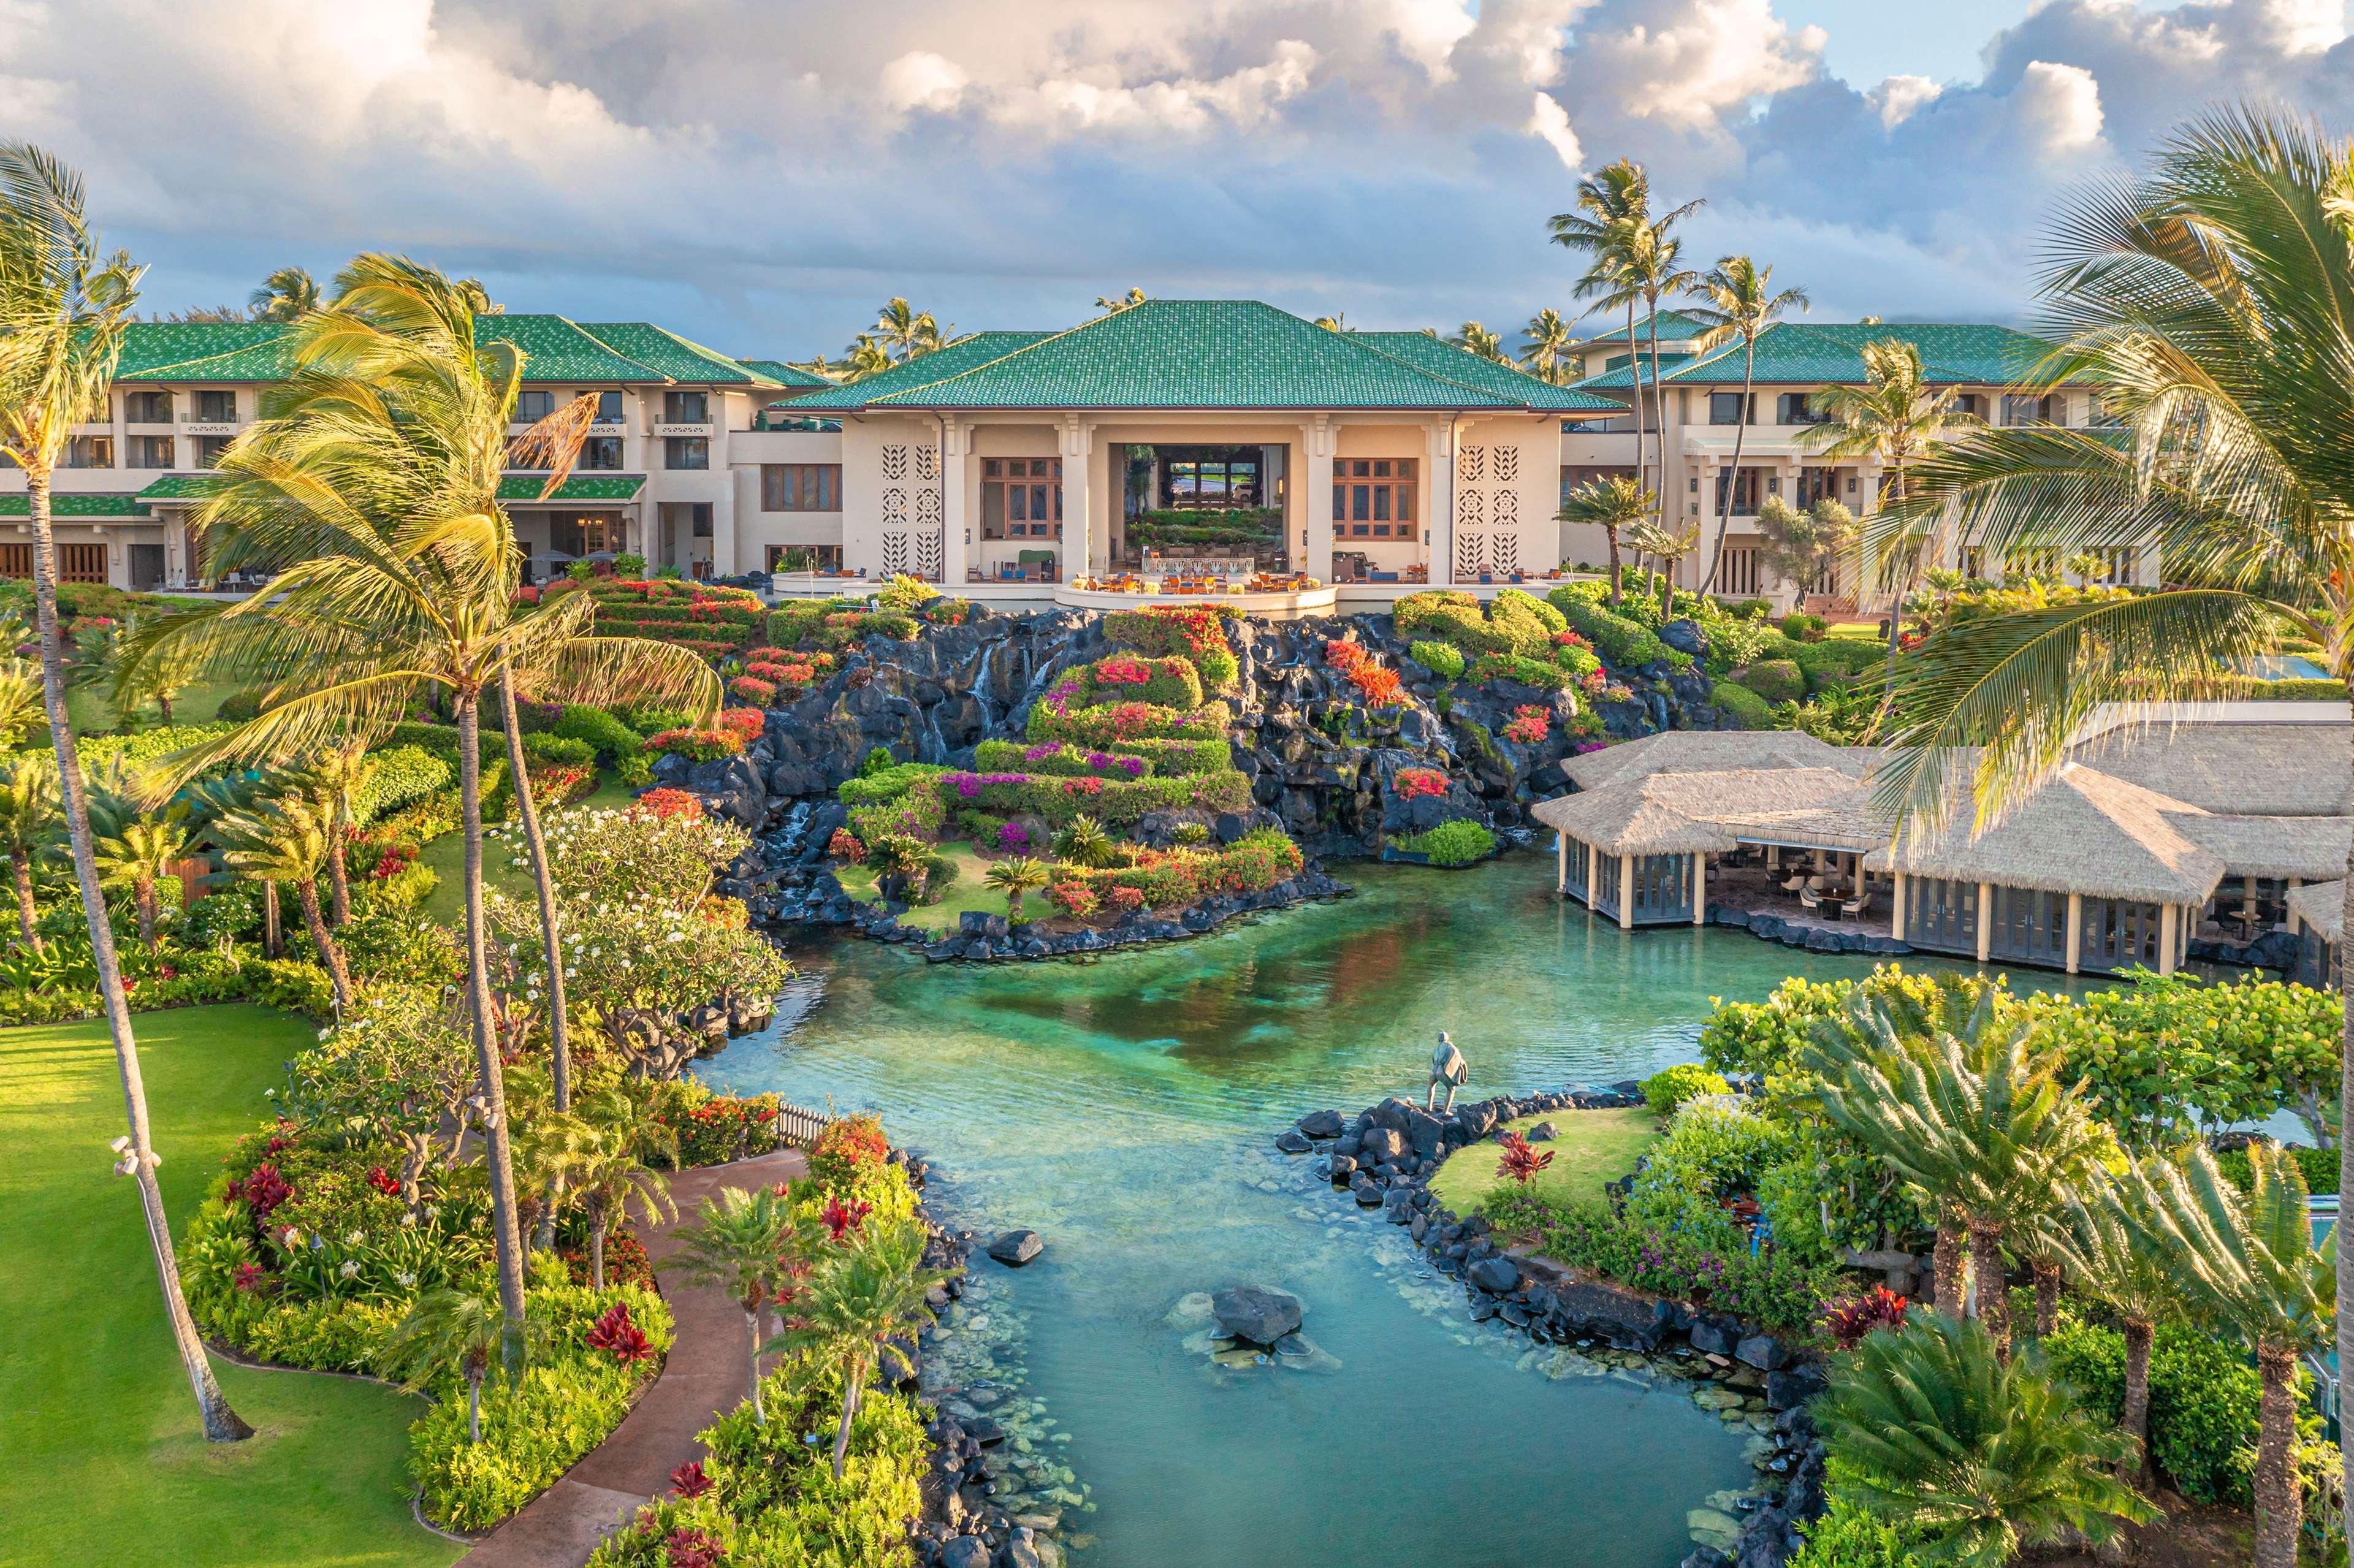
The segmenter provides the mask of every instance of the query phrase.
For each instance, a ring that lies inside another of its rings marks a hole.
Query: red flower
[[[238,1266],[234,1274],[234,1287],[241,1291],[259,1292],[263,1272],[258,1264],[245,1263]]]
[[[831,858],[851,865],[864,863],[866,853],[865,845],[847,829],[836,829],[829,840],[827,853]]]
[[[847,1205],[836,1197],[830,1199],[820,1217],[834,1243],[841,1243],[848,1233],[854,1232],[872,1211],[872,1204],[862,1201],[855,1201]]]
[[[1902,1330],[1906,1321],[1907,1302],[1882,1285],[1869,1292],[1829,1308],[1823,1319],[1823,1328],[1841,1349],[1852,1349],[1867,1335],[1878,1330]]]
[[[381,1166],[371,1167],[366,1177],[367,1184],[376,1191],[387,1195],[398,1195],[401,1184]]]
[[[618,1362],[626,1365],[651,1358],[653,1353],[642,1331],[633,1323],[626,1302],[617,1302],[593,1324],[586,1337],[588,1348],[610,1351]]]
[[[635,804],[659,820],[683,816],[689,823],[702,821],[703,803],[700,798],[689,791],[667,787],[651,789],[637,798]]]
[[[1420,798],[1444,796],[1449,787],[1444,774],[1435,769],[1420,768],[1401,768],[1393,778],[1394,790],[1401,800],[1410,800]]]
[[[669,1476],[674,1495],[689,1499],[700,1497],[711,1489],[713,1484],[700,1461],[690,1461],[676,1467]]]
[[[256,1224],[265,1222],[270,1213],[292,1196],[292,1190],[270,1163],[258,1164],[242,1181],[230,1182],[228,1194],[231,1199],[244,1201]],[[272,1151],[282,1140],[272,1139]]]
[[[682,1527],[673,1530],[666,1542],[666,1568],[717,1568],[723,1553],[722,1544],[716,1538],[699,1529]]]

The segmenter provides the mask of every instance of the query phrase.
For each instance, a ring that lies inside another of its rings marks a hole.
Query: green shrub
[[[1746,730],[1766,730],[1777,727],[1773,709],[1764,700],[1744,686],[1731,681],[1718,680],[1712,684],[1711,703],[1734,719],[1740,728]]]
[[[216,711],[216,719],[221,722],[243,724],[258,717],[260,712],[260,694],[250,691],[244,691],[231,694],[222,699]]]
[[[1794,661],[1768,659],[1751,663],[1739,678],[1739,683],[1769,705],[1799,701],[1806,695],[1807,676]]]
[[[854,807],[882,804],[900,799],[918,780],[933,778],[946,770],[937,766],[913,763],[891,764],[871,773],[863,770],[858,777],[843,781],[836,792],[844,806]]]
[[[1498,842],[1491,831],[1470,819],[1458,819],[1397,841],[1397,848],[1405,853],[1425,854],[1433,865],[1458,868],[1483,860],[1494,853]]]
[[[457,781],[453,758],[444,758],[417,746],[402,746],[370,752],[366,777],[355,795],[354,812],[358,824],[365,826],[389,813],[451,787]]]
[[[1225,636],[1225,624],[1237,614],[1230,606],[1214,605],[1159,606],[1146,610],[1112,612],[1104,618],[1105,635],[1112,643],[1154,657],[1185,657],[1194,662],[1204,689],[1214,693],[1231,690],[1240,669]]]
[[[1706,1095],[1723,1095],[1730,1092],[1730,1085],[1719,1075],[1697,1064],[1680,1064],[1668,1067],[1644,1080],[1639,1087],[1651,1112],[1667,1118],[1691,1098]]]
[[[599,755],[597,747],[588,741],[546,732],[525,735],[523,738],[526,761],[534,763],[589,767],[595,765]]]
[[[1056,692],[1066,694],[1068,704],[1087,708],[1108,703],[1136,702],[1190,711],[1201,707],[1204,696],[1199,673],[1190,658],[1172,656],[1143,660],[1132,655],[1119,654],[1074,669],[1057,685]],[[1140,682],[1117,683],[1103,678],[1108,668],[1134,673],[1140,668],[1148,677]]]
[[[1448,643],[1430,641],[1416,641],[1411,646],[1409,656],[1440,679],[1452,680],[1461,677],[1465,669],[1465,658],[1461,652]]]
[[[1817,642],[1790,642],[1786,638],[1782,646],[1769,648],[1770,652],[1791,659],[1808,675],[1810,687],[1819,688],[1832,678],[1858,675],[1883,668],[1888,650],[1884,640],[1838,637]]]
[[[2294,1160],[2303,1175],[2309,1192],[2314,1194],[2337,1194],[2339,1185],[2340,1161],[2339,1151],[2296,1145],[2283,1145],[2280,1150]],[[2243,1192],[2249,1190],[2253,1180],[2249,1156],[2244,1149],[2234,1149],[2215,1156],[2221,1172]]]
[[[894,574],[876,590],[875,600],[881,609],[887,611],[909,612],[939,595],[939,590],[928,583],[907,574]]]
[[[1567,620],[1559,609],[1522,591],[1507,588],[1497,593],[1489,609],[1488,622],[1490,629],[1506,638],[1512,654],[1533,660],[1550,659],[1553,634],[1568,628]]]
[[[2187,1325],[2160,1326],[2153,1342],[2149,1372],[2151,1457],[2182,1494],[2194,1502],[2249,1507],[2253,1501],[2252,1478],[2259,1424],[2260,1378],[2228,1342]],[[2088,1409],[2114,1423],[2123,1416],[2125,1345],[2120,1332],[2065,1317],[2059,1327],[2041,1345],[2053,1372],[2073,1386]]]
[[[866,618],[861,630],[864,635],[906,642],[915,641],[920,633],[920,624],[912,615],[883,610]]]
[[[1625,669],[1663,661],[1674,663],[1673,652],[1659,640],[1658,635],[1637,620],[1596,604],[1589,595],[1566,588],[1554,589],[1548,599],[1564,616],[1570,628],[1585,637],[1609,663]]]
[[[1827,1510],[1822,1517],[1801,1526],[1806,1542],[1798,1552],[1787,1560],[1787,1568],[1913,1568],[1921,1560],[1906,1533],[1882,1521],[1868,1510],[1841,1494],[1835,1484],[1829,1491]]]
[[[1498,680],[1510,680],[1542,689],[1564,690],[1575,683],[1578,674],[1553,659],[1537,660],[1511,653],[1483,653],[1467,669],[1464,678],[1472,683],[1483,685]]]
[[[1784,616],[1779,623],[1779,629],[1785,636],[1797,641],[1817,642],[1824,641],[1827,634],[1827,623],[1823,616],[1802,612],[1793,612]]]
[[[1510,653],[1514,650],[1511,636],[1490,626],[1474,595],[1458,590],[1435,589],[1408,594],[1396,600],[1393,609],[1394,629],[1404,637],[1424,630],[1473,656],[1489,652]]]
[[[588,743],[609,766],[641,752],[643,736],[614,715],[602,708],[583,705],[567,705],[551,733]]]

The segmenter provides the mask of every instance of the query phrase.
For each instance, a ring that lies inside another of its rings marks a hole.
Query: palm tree
[[[880,373],[890,368],[893,362],[884,346],[872,334],[861,334],[846,352],[844,359],[838,367],[844,382],[854,382]]]
[[[2031,1224],[2057,1192],[2084,1179],[2106,1148],[2087,1109],[2083,1086],[2062,1087],[2057,1056],[2036,1044],[2028,1020],[1998,1016],[1995,988],[1944,982],[1935,1015],[1897,999],[1854,995],[1841,1019],[1812,1031],[1804,1061],[1823,1083],[1812,1104],[1924,1196],[1940,1215],[1957,1215],[1968,1236],[1978,1316],[1986,1325],[1999,1353],[2008,1354],[2010,1336],[2003,1255],[2005,1232]],[[1940,1266],[1939,1306],[1950,1314],[1955,1299]]]
[[[95,847],[101,885],[132,889],[140,939],[151,953],[156,948],[158,916],[157,884],[175,863],[188,857],[194,846],[193,835],[185,821],[165,813],[143,812],[122,825],[116,832],[101,840]]]
[[[1573,491],[1556,515],[1563,524],[1597,527],[1604,531],[1608,550],[1610,601],[1616,605],[1623,600],[1621,576],[1621,535],[1647,522],[1655,508],[1655,498],[1633,479],[1616,476],[1593,479]]]
[[[843,1476],[850,1434],[867,1381],[880,1365],[896,1361],[901,1376],[913,1367],[896,1340],[911,1340],[935,1320],[926,1293],[957,1271],[924,1267],[925,1228],[919,1221],[905,1220],[890,1225],[875,1225],[817,1266],[794,1305],[794,1323],[769,1348],[812,1354],[837,1365],[843,1373],[843,1401],[832,1456],[832,1475],[838,1483]]]
[[[1021,920],[1024,895],[1029,892],[1045,885],[1050,878],[1047,867],[1033,857],[1017,856],[996,862],[990,866],[984,879],[987,885],[1004,893],[1007,896],[1010,918],[1017,922]]]
[[[1956,408],[1957,391],[1950,387],[1941,390],[1930,386],[1917,346],[1891,337],[1862,344],[1863,386],[1832,386],[1817,394],[1815,411],[1825,420],[1799,435],[1799,444],[1828,459],[1878,461],[1889,476],[1882,503],[1898,516],[1907,515],[1909,467],[1969,422]],[[1909,534],[1900,541],[1888,537],[1888,546],[1882,555],[1881,577],[1894,587],[1889,630],[1888,672],[1893,683],[1903,602],[1913,591],[1925,567],[1941,555],[1937,535]]]
[[[225,815],[213,829],[226,844],[222,858],[230,867],[258,881],[293,884],[304,921],[332,982],[339,1015],[350,1013],[354,999],[346,956],[323,918],[317,888],[318,876],[335,853],[330,820],[311,798],[293,791],[254,810]]]
[[[594,635],[589,595],[570,595],[525,617],[513,609],[521,554],[498,497],[525,355],[509,341],[474,342],[478,299],[440,273],[400,258],[366,254],[338,276],[335,303],[303,319],[293,336],[294,370],[222,461],[196,519],[223,568],[266,562],[279,568],[270,596],[177,614],[143,640],[142,653],[192,650],[215,676],[263,694],[264,712],[232,733],[171,758],[180,778],[229,757],[292,758],[388,726],[430,692],[446,700],[458,723],[470,1006],[480,1067],[501,1301],[513,1326],[524,1321],[524,1267],[482,910],[480,705],[510,668],[522,671],[546,699],[612,701],[622,693],[708,715],[719,705],[717,676],[692,652],[642,639]],[[566,478],[588,427],[577,400],[527,433],[533,462],[547,466],[543,497]]]
[[[536,1348],[546,1340],[546,1324],[535,1321],[529,1330],[512,1331],[496,1302],[472,1292],[445,1288],[422,1293],[391,1332],[379,1360],[379,1368],[410,1391],[421,1391],[447,1374],[461,1377],[467,1386],[470,1443],[481,1443],[480,1392],[493,1361],[511,1347]],[[521,1353],[512,1364],[515,1375],[520,1375]]]
[[[267,276],[262,286],[254,290],[249,299],[254,320],[290,323],[320,307],[322,302],[319,288],[310,273],[299,265],[277,268]]]
[[[1737,425],[1728,482],[1718,504],[1719,523],[1709,571],[1701,587],[1702,595],[1712,591],[1722,563],[1734,493],[1738,488],[1741,459],[1754,392],[1755,346],[1759,338],[1787,309],[1808,310],[1810,300],[1798,287],[1771,291],[1772,267],[1760,268],[1746,255],[1723,256],[1694,289],[1700,302],[1687,313],[1705,324],[1694,345],[1695,355],[1705,355],[1738,338],[1744,347],[1743,421]]]
[[[1345,323],[1345,312],[1335,312],[1330,314],[1315,318],[1313,324],[1320,328],[1337,333],[1354,331]]]
[[[348,737],[316,751],[290,782],[312,797],[325,821],[330,835],[330,850],[324,861],[330,886],[329,924],[338,929],[349,921],[351,913],[348,871],[344,851],[356,832],[357,798],[370,769],[365,743]],[[523,778],[519,770],[511,777]]]
[[[569,1111],[573,1097],[564,963],[561,955],[558,907],[536,801],[534,797],[522,736],[513,667],[501,672],[498,689],[511,779],[517,781],[514,795],[533,877],[540,921],[547,992],[547,1021],[550,1042],[554,1108],[559,1113]]]
[[[600,1291],[604,1286],[604,1255],[606,1240],[616,1226],[627,1219],[632,1205],[648,1224],[676,1213],[664,1176],[644,1165],[641,1153],[625,1133],[591,1124],[586,1135],[567,1150],[561,1164],[564,1187],[581,1206],[588,1223],[592,1286]]]
[[[1148,302],[1149,298],[1140,288],[1131,286],[1124,296],[1097,296],[1096,306],[1108,314],[1116,314]]]
[[[894,362],[903,363],[942,346],[954,331],[952,327],[944,332],[931,312],[916,312],[904,297],[893,297],[880,310],[869,334],[862,334],[862,343],[870,335]]]
[[[1681,563],[1698,545],[1701,525],[1697,524],[1671,534],[1656,521],[1647,517],[1631,530],[1630,540],[1640,556],[1648,556],[1659,559],[1661,568],[1662,620],[1673,619],[1676,572]]]
[[[796,1234],[790,1210],[772,1191],[730,1188],[703,1201],[696,1222],[673,1234],[679,1246],[671,1263],[688,1280],[719,1287],[745,1313],[748,1329],[749,1392],[757,1424],[766,1424],[758,1366],[763,1348],[759,1314],[775,1294],[782,1274],[781,1255]]]
[[[1486,328],[1479,321],[1466,321],[1456,334],[1449,336],[1446,341],[1478,356],[1499,363],[1509,364],[1510,360],[1503,351],[1500,334]]]
[[[2268,1145],[2249,1146],[2253,1181],[2244,1197],[2224,1179],[2205,1148],[2194,1145],[2183,1165],[2159,1164],[2143,1173],[2149,1189],[2135,1214],[2137,1239],[2162,1257],[2178,1286],[2196,1308],[2249,1345],[2256,1359],[2261,1383],[2259,1441],[2253,1484],[2258,1527],[2255,1568],[2296,1568],[2303,1495],[2294,1467],[2299,1357],[2330,1347],[2337,1308],[2337,1279],[2328,1259],[2312,1245],[2306,1182],[2296,1163]]]
[[[2077,1291],[2105,1308],[2120,1325],[2125,1351],[2122,1429],[2137,1446],[2136,1473],[2146,1484],[2149,1474],[2149,1372],[2156,1326],[2181,1311],[2184,1302],[2160,1250],[2143,1246],[2138,1237],[2152,1228],[2156,1219],[2144,1200],[2151,1190],[2146,1181],[2099,1181],[2084,1192],[2070,1193],[2066,1211],[2052,1224],[2049,1242]]]
[[[173,1335],[209,1440],[236,1441],[252,1434],[221,1395],[180,1286],[168,1221],[158,1183],[142,1071],[96,866],[78,749],[69,720],[51,507],[51,478],[78,425],[107,418],[109,388],[135,301],[140,272],[122,252],[104,257],[85,217],[82,182],[52,155],[27,143],[0,143],[0,453],[22,471],[27,485],[36,618],[39,632],[43,700],[57,760],[67,832],[128,1114],[127,1152],[118,1169],[134,1177]]]
[[[1575,338],[1572,325],[1555,310],[1547,306],[1532,317],[1524,329],[1525,344],[1520,359],[1522,366],[1549,383],[1559,385],[1564,377],[1566,350]]]
[[[2022,1549],[2056,1542],[2080,1531],[2097,1544],[2114,1535],[2116,1519],[2147,1520],[2154,1510],[2105,1467],[2129,1458],[2125,1435],[2103,1431],[2040,1363],[2028,1357],[2006,1361],[1983,1325],[1935,1315],[1911,1321],[1902,1331],[1868,1334],[1851,1356],[1833,1358],[1830,1389],[1815,1411],[1847,1494],[1876,1515],[1913,1531],[1920,1560],[1980,1568],[2005,1568]]]
[[[0,852],[5,852],[11,864],[22,941],[37,952],[47,950],[37,932],[32,867],[35,858],[47,852],[55,840],[58,805],[54,762],[38,753],[20,757],[0,769]]]

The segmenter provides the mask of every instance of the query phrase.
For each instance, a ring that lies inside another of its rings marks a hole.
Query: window
[[[623,440],[618,436],[589,437],[583,444],[578,466],[585,471],[617,471],[622,468]]]
[[[1259,505],[1261,463],[1256,458],[1235,459],[1192,459],[1170,461],[1165,466],[1163,482],[1170,506],[1182,509],[1208,508],[1246,508]]]
[[[1761,555],[1758,547],[1752,546],[1729,546],[1724,551],[1718,583],[1720,592],[1731,598],[1753,598],[1762,593]]]
[[[172,394],[161,391],[142,391],[130,394],[126,400],[126,422],[136,424],[169,424],[172,419]]]
[[[985,540],[1060,538],[1062,531],[1063,503],[1061,460],[1055,458],[992,458],[983,460],[981,482],[981,538]]]
[[[713,509],[709,503],[690,503],[692,507],[692,534],[695,538],[713,538]]]
[[[234,423],[238,418],[236,392],[229,390],[200,390],[196,394],[196,418],[198,422],[216,423]]]
[[[1954,400],[1953,408],[1956,414],[1983,420],[1986,416],[1986,399],[1983,395],[1971,393],[1958,395]]]
[[[103,583],[107,580],[106,546],[103,543],[60,543],[57,546],[60,581],[74,583]]]
[[[2031,395],[2007,394],[2002,397],[2001,410],[2002,425],[2016,427],[2048,422],[2052,419],[2053,399]]]
[[[798,464],[765,464],[761,466],[762,510],[772,512],[802,511],[832,512],[840,510],[841,464],[801,463]]]
[[[15,579],[28,579],[32,574],[32,546],[28,543],[0,543],[0,577]]]
[[[174,437],[143,436],[131,437],[130,468],[138,469],[169,469],[174,466],[175,455]]]
[[[703,424],[707,422],[707,393],[701,391],[685,391],[673,390],[665,392],[663,422],[673,424]]]
[[[771,573],[796,573],[813,571],[837,571],[841,569],[842,546],[836,545],[791,546],[771,544],[766,546],[767,569]]]
[[[1776,404],[1776,424],[1797,426],[1822,424],[1828,420],[1829,415],[1812,408],[1810,393],[1785,393],[1778,395]]]
[[[1413,538],[1416,535],[1416,502],[1418,459],[1337,459],[1334,463],[1333,515],[1336,535],[1351,538]]]
[[[231,444],[235,438],[216,435],[195,438],[195,465],[207,470],[217,467],[220,459]]]
[[[1757,509],[1764,470],[1744,467],[1739,471],[1737,484],[1730,472],[1722,470],[1717,473],[1713,488],[1712,511],[1720,515],[1723,513],[1729,485],[1732,491],[1732,511],[1734,515],[1754,515]]]
[[[597,394],[598,402],[596,418],[599,423],[620,423],[623,418],[622,392],[617,390],[605,390]]]
[[[1731,426],[1744,423],[1744,402],[1746,409],[1746,422],[1755,422],[1755,399],[1753,395],[1746,398],[1740,393],[1712,392],[1709,396],[1709,421],[1712,425]]]
[[[709,442],[706,437],[671,437],[665,439],[665,468],[672,470],[707,470],[709,466]]]
[[[1792,500],[1797,510],[1808,510],[1820,502],[1836,499],[1838,485],[1836,470],[1826,467],[1802,467],[1797,476]]]
[[[111,436],[80,436],[72,439],[66,447],[63,456],[63,467],[78,469],[112,468],[114,464],[114,444]]]
[[[519,422],[535,423],[548,417],[553,410],[553,393],[545,389],[527,389],[519,393],[514,411],[514,419]]]

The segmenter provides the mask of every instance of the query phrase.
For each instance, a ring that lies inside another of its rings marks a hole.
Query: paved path
[[[717,1288],[686,1285],[663,1273],[663,1263],[675,1249],[672,1223],[640,1231],[675,1319],[676,1338],[662,1373],[612,1435],[533,1502],[508,1520],[459,1561],[463,1568],[580,1568],[602,1540],[626,1523],[639,1506],[668,1489],[671,1471],[705,1453],[695,1436],[747,1396],[744,1314]],[[806,1159],[799,1150],[784,1150],[758,1159],[676,1173],[670,1185],[682,1222],[691,1222],[704,1198],[726,1187],[756,1188],[807,1174]]]

